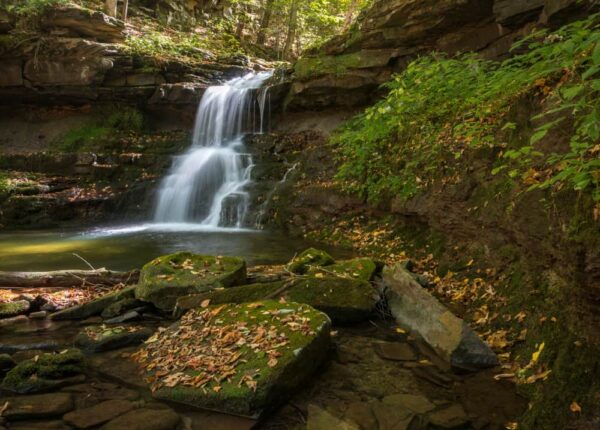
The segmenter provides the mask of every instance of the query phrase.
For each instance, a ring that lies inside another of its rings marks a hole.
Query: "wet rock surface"
[[[16,397],[8,397],[4,399],[8,404],[6,411],[4,411],[3,416],[10,421],[26,420],[46,418],[59,417],[73,409],[74,405],[73,396],[68,393],[52,393],[50,394],[44,394]]]
[[[109,326],[102,325],[100,326],[89,326],[80,332],[75,339],[75,345],[84,351],[89,352],[96,352],[107,351],[140,344],[152,335],[152,330],[147,328],[131,326],[127,327],[123,326]]]

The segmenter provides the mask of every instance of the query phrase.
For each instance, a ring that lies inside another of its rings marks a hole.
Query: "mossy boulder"
[[[337,324],[348,324],[362,321],[371,315],[377,301],[377,294],[371,284],[365,281],[334,276],[325,276],[319,277],[305,276],[290,279],[286,281],[250,285],[226,289],[220,289],[202,294],[189,296],[178,299],[175,314],[180,315],[190,309],[197,307],[207,300],[213,305],[228,303],[241,303],[267,299],[276,299],[283,298],[289,301],[307,304],[325,313]]]
[[[33,393],[48,391],[67,384],[84,371],[84,357],[81,351],[77,349],[70,349],[59,353],[45,353],[40,355],[35,358],[21,362],[8,372],[2,383],[1,388],[10,391],[22,394]]]
[[[26,314],[30,307],[30,303],[26,300],[16,300],[16,301],[0,303],[0,318],[8,318],[20,315]]]
[[[305,304],[279,302],[268,300],[260,302],[214,306],[193,309],[185,314],[179,322],[150,338],[142,349],[133,356],[140,364],[152,386],[153,394],[157,398],[203,408],[239,415],[256,417],[261,415],[263,411],[277,407],[302,386],[327,357],[330,344],[330,320],[326,315]],[[165,360],[167,356],[173,359]]]
[[[54,320],[61,320],[84,319],[101,314],[107,307],[122,300],[134,297],[135,286],[130,286],[121,290],[106,294],[89,302],[62,310],[51,315],[50,318]]]
[[[135,290],[135,297],[140,300],[152,303],[156,307],[164,311],[172,311],[175,306],[178,297],[196,293],[202,293],[220,287],[227,287],[244,284],[246,280],[246,264],[244,260],[236,257],[221,257],[198,255],[186,252],[174,254],[160,257],[145,265],[141,270],[139,284]]]
[[[325,268],[317,267],[313,267],[309,269],[308,274],[313,276],[326,275],[335,275],[354,279],[358,279],[367,281],[371,281],[380,268],[376,262],[368,258],[357,258],[355,259],[339,261],[335,264],[329,265]]]
[[[16,363],[14,359],[8,354],[2,353],[4,354],[0,354],[0,377],[2,377],[9,371],[16,366]]]
[[[152,330],[147,328],[131,326],[113,326],[98,325],[85,327],[75,338],[75,345],[83,350],[87,352],[98,352],[107,351],[143,343],[147,339],[152,335]]]
[[[288,263],[287,268],[290,272],[297,274],[306,274],[312,267],[319,266],[328,266],[334,264],[335,260],[327,252],[313,248],[309,248],[294,258]]]

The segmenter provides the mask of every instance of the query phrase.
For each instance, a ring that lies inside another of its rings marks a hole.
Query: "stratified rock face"
[[[85,10],[77,7],[63,7],[65,8],[55,9],[45,15],[42,21],[42,26],[49,29],[58,28],[67,29],[76,35],[81,36],[87,36],[95,39],[101,42],[106,42],[113,43],[125,41],[125,26],[123,22],[98,11]]]
[[[319,109],[334,106],[356,106],[368,104],[377,94],[378,87],[391,78],[392,74],[401,71],[413,59],[427,52],[438,51],[450,54],[471,51],[480,52],[485,58],[496,58],[506,55],[513,41],[529,32],[536,22],[548,23],[561,12],[574,6],[575,0],[377,0],[354,29],[344,36],[335,38],[321,47],[318,52],[308,54],[296,63],[294,80],[288,102],[288,109]],[[586,5],[578,4],[581,9]]]
[[[246,280],[246,264],[244,260],[234,257],[218,257],[197,255],[185,252],[164,256],[158,258],[145,265],[141,271],[139,284],[134,292],[137,299],[151,303],[159,309],[171,312],[175,306],[178,297],[196,293],[200,293],[221,287],[227,287],[244,284]]]
[[[152,386],[154,396],[162,399],[233,414],[248,416],[258,416],[266,409],[272,409],[279,405],[306,381],[328,355],[330,336],[330,321],[328,317],[307,305],[269,301],[234,305],[222,305],[195,309],[185,314],[179,322],[151,337],[134,357],[140,364]]]
[[[459,368],[483,368],[498,365],[498,358],[494,353],[465,322],[454,315],[436,299],[417,283],[401,264],[392,266],[384,268],[383,277],[384,292],[391,312],[398,323],[416,332],[451,364]]]
[[[180,109],[195,108],[208,86],[246,73],[252,69],[248,65],[220,64],[212,57],[201,63],[194,64],[172,61],[158,64],[155,60],[131,52],[123,43],[126,37],[126,27],[123,22],[100,12],[73,6],[50,8],[39,17],[40,34],[43,46],[38,43],[38,38],[34,37],[24,40],[10,34],[5,35],[0,42],[0,105],[43,104],[83,104],[93,102],[124,102],[161,109],[169,105]],[[17,18],[0,9],[0,34],[11,30]]]

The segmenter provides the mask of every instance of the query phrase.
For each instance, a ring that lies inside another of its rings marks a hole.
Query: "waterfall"
[[[259,127],[258,133],[262,133],[265,125],[266,103],[268,91],[260,86],[273,74],[270,72],[261,72],[234,79],[220,86],[209,87],[200,102],[194,128],[192,146],[186,153],[176,158],[169,174],[161,183],[155,210],[154,221],[158,223],[194,223],[209,227],[239,228],[243,226],[249,202],[249,196],[245,189],[250,182],[253,164],[252,156],[246,152],[243,143],[243,136],[246,129],[256,131],[257,122]],[[253,118],[257,103],[260,118]]]

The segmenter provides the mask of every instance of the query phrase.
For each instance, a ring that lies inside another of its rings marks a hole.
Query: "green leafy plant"
[[[436,53],[416,60],[386,85],[389,92],[387,97],[345,125],[332,139],[341,163],[338,177],[348,190],[357,192],[373,202],[392,196],[409,198],[436,180],[451,182],[460,180],[463,167],[459,162],[470,150],[481,148],[497,148],[504,155],[492,173],[506,172],[511,178],[522,181],[531,188],[570,188],[591,193],[595,201],[600,201],[600,162],[598,158],[600,127],[599,97],[600,83],[600,31],[596,15],[566,26],[552,35],[536,32],[516,46],[528,46],[528,51],[503,62],[484,61],[470,54],[449,59]],[[530,119],[541,123],[529,137],[528,143],[524,145],[515,139],[507,143],[506,139],[515,133],[516,124],[507,121],[511,108],[525,95],[533,95],[541,101],[541,112]],[[557,129],[565,130],[572,123],[569,148],[544,149],[545,140]]]

